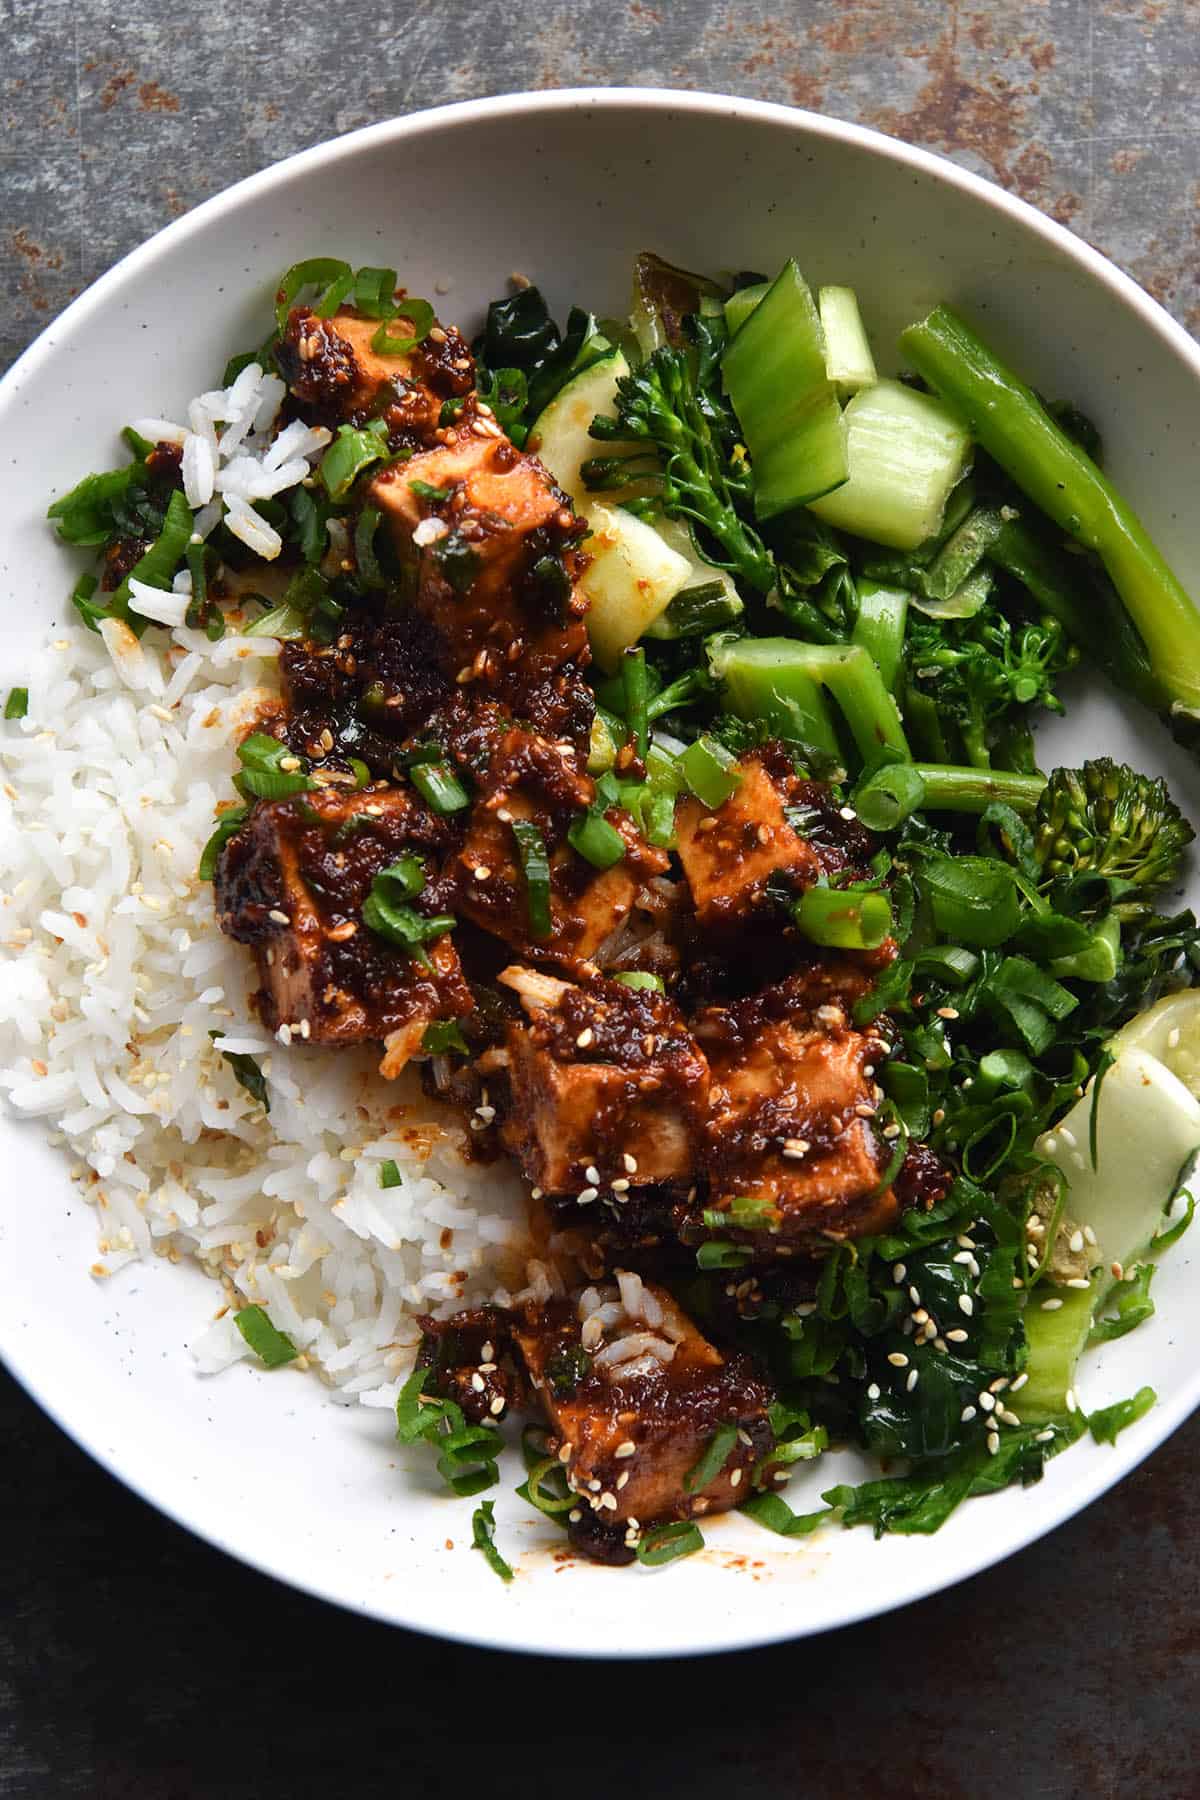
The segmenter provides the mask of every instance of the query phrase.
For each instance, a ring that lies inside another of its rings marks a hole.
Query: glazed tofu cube
[[[562,1301],[518,1315],[513,1336],[558,1443],[568,1483],[579,1499],[570,1521],[586,1549],[632,1550],[639,1532],[652,1522],[706,1515],[733,1507],[749,1490],[751,1469],[775,1442],[766,1409],[773,1394],[745,1355],[726,1355],[704,1337],[664,1288],[645,1283],[635,1274],[620,1271],[615,1285],[586,1289],[575,1301]],[[704,1481],[697,1474],[718,1429],[730,1438],[724,1462]]]
[[[436,623],[444,641],[444,672],[454,681],[499,691],[540,681],[567,663],[585,665],[589,656],[584,618],[588,605],[575,584],[582,567],[577,547],[586,529],[539,461],[519,453],[490,418],[465,409],[461,421],[444,432],[445,443],[387,469],[370,486],[370,503],[381,510],[400,559],[414,570],[415,606]]]
[[[448,844],[448,826],[407,792],[377,788],[351,793],[327,787],[286,800],[257,803],[245,825],[223,848],[216,875],[216,905],[222,929],[255,948],[262,984],[257,1003],[266,1026],[307,1042],[348,1044],[379,1039],[385,1043],[384,1074],[396,1074],[420,1044],[426,1025],[434,1019],[463,1016],[474,1004],[449,933],[425,945],[427,965],[368,928],[361,912],[375,875],[405,855],[420,855],[431,878]]]
[[[664,871],[668,858],[642,841],[625,815],[614,813],[614,821],[627,842],[625,859],[600,871],[573,850],[566,836],[572,822],[588,809],[594,798],[594,783],[579,766],[579,756],[569,743],[555,743],[518,728],[506,733],[495,752],[472,815],[458,863],[462,913],[521,953],[538,952],[572,964],[585,961],[630,918],[643,879]],[[536,823],[550,858],[550,935],[535,938],[514,820]]]
[[[731,1232],[765,1256],[878,1232],[895,1216],[898,1206],[890,1188],[878,1191],[891,1154],[891,1144],[878,1133],[872,1121],[882,1093],[872,1077],[885,1048],[872,1034],[854,1029],[844,1004],[832,996],[817,1001],[801,977],[729,1007],[707,1008],[693,1023],[711,1066],[710,1105],[702,1161],[710,1185],[709,1208],[746,1212],[747,1203],[766,1203],[760,1226]]]
[[[408,354],[398,356],[375,350],[372,342],[381,324],[348,308],[322,319],[302,305],[291,311],[276,356],[280,371],[311,422],[333,424],[384,416],[392,439],[412,446],[432,441],[445,398],[468,393],[474,381],[469,347],[453,327],[443,327],[440,340],[427,339]],[[399,319],[391,329],[399,335]]]
[[[520,994],[530,1022],[509,1024],[506,1037],[513,1104],[505,1129],[507,1143],[531,1183],[549,1194],[577,1194],[587,1204],[598,1198],[619,1208],[626,1193],[648,1184],[691,1182],[708,1092],[708,1067],[673,1003],[655,992],[601,980],[585,988],[521,968],[509,968],[499,979]]]
[[[760,752],[751,752],[739,761],[740,785],[724,804],[712,811],[691,795],[682,799],[676,808],[677,845],[700,925],[707,929],[738,924],[769,902],[768,883],[782,881],[797,891],[813,884],[822,869],[817,852],[790,824],[785,813],[786,791]]]

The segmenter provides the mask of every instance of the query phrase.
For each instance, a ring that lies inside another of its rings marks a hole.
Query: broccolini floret
[[[1034,825],[1036,853],[1045,881],[1090,873],[1131,883],[1137,891],[1120,897],[1117,910],[1128,919],[1150,912],[1149,895],[1180,879],[1184,852],[1196,834],[1168,794],[1165,783],[1103,757],[1075,769],[1054,769],[1040,800]]]

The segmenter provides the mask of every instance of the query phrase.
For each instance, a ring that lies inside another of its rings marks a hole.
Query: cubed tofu
[[[273,1031],[286,1026],[291,1037],[305,1042],[347,1044],[376,1040],[385,1042],[384,1073],[394,1075],[419,1046],[426,1025],[434,1019],[465,1016],[474,1003],[450,934],[427,944],[428,967],[366,926],[361,912],[375,875],[409,853],[424,859],[428,886],[417,902],[437,913],[437,862],[447,853],[451,829],[408,792],[378,788],[357,792],[326,788],[285,800],[259,802],[240,831],[224,846],[216,873],[216,906],[222,930],[255,948],[263,986],[257,998],[263,1022]]]
[[[658,993],[600,979],[585,988],[515,966],[502,972],[500,980],[520,995],[529,1023],[510,1023],[506,1035],[513,1106],[505,1127],[505,1141],[531,1183],[550,1195],[576,1194],[586,1206],[597,1200],[619,1209],[629,1191],[650,1184],[692,1182],[698,1133],[705,1117],[709,1080],[707,1064],[673,1003]]]
[[[666,1290],[621,1272],[616,1286],[588,1289],[575,1300],[527,1308],[514,1324],[514,1338],[549,1421],[569,1485],[579,1498],[570,1520],[585,1549],[620,1560],[613,1552],[634,1549],[639,1532],[655,1522],[701,1516],[730,1509],[749,1493],[753,1466],[772,1449],[774,1438],[767,1411],[773,1393],[745,1355],[726,1355],[704,1337]],[[731,1438],[724,1462],[705,1482],[695,1476],[716,1434],[724,1426]]]
[[[891,1155],[891,1144],[877,1132],[873,1120],[882,1093],[873,1077],[885,1048],[870,1032],[856,1031],[842,1002],[797,978],[729,1007],[707,1007],[692,1023],[711,1068],[710,1104],[701,1162],[709,1184],[708,1208],[726,1210],[758,1200],[770,1207],[755,1228],[722,1230],[768,1256],[878,1232],[896,1215],[897,1203],[891,1187],[879,1188]]]
[[[822,870],[816,850],[791,826],[785,814],[786,792],[759,752],[751,752],[739,760],[740,784],[722,806],[711,810],[690,794],[678,802],[675,821],[678,853],[689,884],[699,924],[705,928],[736,926],[769,903],[768,883],[782,882],[797,892],[814,883]]]
[[[304,306],[292,309],[276,352],[277,363],[291,391],[301,403],[310,422],[353,422],[378,414],[386,419],[392,441],[412,447],[432,441],[445,399],[467,394],[473,385],[473,366],[468,345],[453,327],[442,327],[440,339],[428,338],[408,354],[398,356],[374,350],[372,342],[381,324],[348,308],[323,319]],[[402,335],[400,318],[388,326],[392,335]]]
[[[626,815],[613,811],[612,821],[627,842],[624,859],[600,871],[574,850],[566,837],[572,823],[592,806],[596,790],[571,743],[555,742],[515,727],[501,738],[481,786],[458,862],[461,912],[523,954],[535,952],[572,965],[585,961],[629,919],[643,881],[666,871],[669,859],[643,841]],[[537,826],[548,854],[550,873],[550,933],[542,938],[533,935],[528,890],[513,822],[530,820]]]
[[[577,547],[586,529],[537,459],[519,453],[491,418],[465,409],[461,421],[440,434],[446,441],[408,461],[387,467],[370,486],[370,503],[381,510],[400,559],[414,569],[415,606],[435,621],[445,641],[445,673],[461,684],[473,683],[504,694],[541,681],[568,662],[584,667],[589,655],[584,617],[588,606],[576,583],[583,565]]]

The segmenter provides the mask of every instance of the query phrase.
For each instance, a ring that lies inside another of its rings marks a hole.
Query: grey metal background
[[[809,1644],[699,1664],[587,1670],[450,1649],[345,1617],[237,1568],[150,1512],[93,1467],[0,1377],[5,1473],[0,1500],[0,1800],[47,1795],[133,1800],[482,1793],[499,1800],[562,1787],[577,1800],[603,1795],[872,1795],[872,1800],[1200,1796],[1198,1422],[1194,1421],[1119,1490],[1035,1548],[956,1590],[889,1618]],[[854,118],[951,156],[1031,200],[1114,257],[1194,331],[1200,331],[1200,4],[1195,0],[801,0],[574,0],[574,4],[348,1],[335,6],[176,0],[0,0],[0,368],[116,257],[211,193],[297,149],[365,123],[449,100],[532,87],[633,83],[739,92]]]

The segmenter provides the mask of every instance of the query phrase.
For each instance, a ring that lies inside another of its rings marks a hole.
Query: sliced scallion
[[[698,1527],[691,1521],[677,1520],[654,1526],[643,1533],[636,1547],[637,1561],[647,1567],[660,1567],[695,1553],[704,1548],[704,1539]]]
[[[497,1548],[495,1542],[494,1502],[484,1500],[472,1515],[473,1548],[482,1552],[490,1568],[504,1581],[508,1582],[514,1580],[514,1572]]]
[[[321,290],[310,309],[317,317],[325,317],[336,311],[349,293],[354,281],[354,275],[350,265],[340,259],[317,257],[302,260],[292,265],[281,277],[275,300],[275,317],[280,331],[286,326],[289,312],[305,288],[316,287]]]
[[[4,719],[9,720],[21,719],[27,715],[29,698],[28,689],[24,687],[15,687],[10,690],[4,709]]]
[[[649,971],[631,970],[629,971],[619,971],[613,974],[612,979],[631,989],[665,993],[665,985],[661,978]]]
[[[236,1312],[235,1323],[246,1343],[268,1368],[281,1367],[294,1360],[300,1354],[291,1339],[273,1325],[265,1309],[260,1305],[250,1305]]]
[[[625,842],[619,831],[599,811],[593,810],[582,814],[572,822],[567,834],[569,843],[586,861],[599,870],[606,870],[622,860],[626,852]]]
[[[378,1183],[381,1189],[390,1189],[401,1185],[402,1178],[397,1164],[394,1159],[387,1159],[380,1163],[378,1170]]]
[[[203,881],[211,881],[214,877],[219,856],[225,844],[241,827],[249,816],[250,808],[249,804],[232,808],[221,814],[216,827],[203,849],[198,869],[198,878]]]
[[[699,1461],[684,1474],[683,1488],[689,1495],[694,1494],[708,1486],[721,1472],[738,1440],[738,1425],[733,1422],[727,1422],[718,1426],[711,1436]]]
[[[537,940],[549,938],[552,932],[550,864],[541,830],[534,822],[526,820],[513,820],[512,829],[517,845],[525,881],[530,935]]]
[[[445,761],[415,763],[409,770],[410,779],[432,810],[441,815],[450,815],[470,806],[470,797],[454,771]]]
[[[714,810],[724,804],[738,788],[742,778],[737,769],[737,760],[716,738],[702,733],[677,760],[689,791],[707,807]]]
[[[412,297],[406,297],[397,303],[395,315],[403,322],[407,321],[411,328],[409,333],[392,333],[386,322],[380,325],[371,340],[371,347],[377,354],[393,356],[407,355],[426,338],[435,321],[434,309],[428,301]]]

